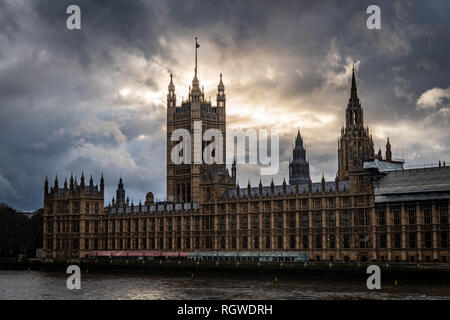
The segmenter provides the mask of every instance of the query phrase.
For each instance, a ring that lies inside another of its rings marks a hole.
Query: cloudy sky
[[[52,183],[57,173],[61,183],[66,176],[92,173],[96,182],[103,171],[106,183],[105,203],[110,201],[120,175],[124,178],[127,193],[136,204],[149,191],[153,191],[159,199],[165,198],[165,98],[170,75],[173,71],[177,98],[186,97],[193,76],[194,60],[194,36],[199,38],[199,77],[207,95],[214,98],[221,71],[226,89],[228,126],[236,128],[280,128],[280,171],[274,179],[279,184],[288,174],[288,163],[298,125],[306,143],[313,181],[319,180],[324,172],[326,179],[334,179],[337,168],[337,142],[349,93],[352,63],[356,65],[358,92],[377,150],[389,136],[396,156],[405,158],[410,166],[447,160],[450,165],[450,18],[450,1],[376,1],[381,8],[381,30],[368,30],[366,9],[373,1],[146,1],[113,0],[107,1],[1,0],[0,8],[0,201],[21,209],[30,210],[43,206],[43,183],[47,175]],[[66,27],[66,7],[71,4],[79,4],[82,13],[81,31],[69,31]],[[245,185],[249,178],[255,186],[259,180],[257,166],[238,167],[238,180]],[[263,183],[269,183],[272,177],[263,177]]]

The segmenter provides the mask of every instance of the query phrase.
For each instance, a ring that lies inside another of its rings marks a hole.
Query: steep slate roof
[[[399,162],[381,161],[377,159],[373,160],[375,161],[364,162],[364,169],[376,169],[380,172],[383,172],[395,170],[402,170],[403,168],[403,163]]]
[[[227,197],[230,199],[236,197],[237,190],[235,189],[225,191],[221,198],[224,199]],[[333,180],[332,182],[325,182],[325,189],[328,193],[330,191],[334,192],[336,184]],[[312,183],[312,192],[322,192],[322,182]],[[262,186],[262,196],[265,197],[271,195],[271,186]],[[348,181],[339,181],[339,190],[349,190],[349,185]],[[275,185],[274,188],[274,195],[279,195],[283,194],[283,185]],[[308,184],[299,184],[299,194],[308,193]],[[295,194],[295,185],[286,185],[286,194]],[[251,198],[259,196],[259,187],[251,187]],[[247,187],[241,187],[239,191],[240,197],[247,197],[248,190]]]
[[[374,182],[375,203],[386,202],[420,200],[443,199],[450,199],[450,167],[439,167],[416,169],[399,170],[384,172],[379,180]]]

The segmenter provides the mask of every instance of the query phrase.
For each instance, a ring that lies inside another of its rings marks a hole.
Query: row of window
[[[340,226],[343,227],[351,226],[352,217],[354,226],[364,226],[372,224],[368,210],[357,210],[356,212],[346,211],[342,211],[340,215]],[[237,219],[240,219],[240,229],[258,229],[260,226],[260,214],[250,214],[250,221],[248,214],[243,215],[232,215],[229,219],[229,227],[233,230],[237,230]],[[299,219],[300,226],[297,225],[297,213],[292,213],[287,214],[287,228],[310,227],[310,213],[301,211]],[[195,231],[200,231],[200,223],[202,226],[202,230],[213,230],[214,223],[213,216],[195,216],[194,221]],[[134,225],[133,232],[140,232],[139,227],[138,220],[122,220],[118,220],[118,232],[124,232],[124,225],[125,223],[127,232],[132,232],[132,221]],[[58,216],[57,227],[57,233],[69,232],[69,225],[72,225],[71,232],[78,232],[79,228],[79,221],[71,222],[60,222]],[[167,230],[171,231],[175,230],[182,231],[181,217],[177,217],[174,222],[171,218],[166,218]],[[319,228],[324,226],[322,212],[312,213],[313,220],[312,227]],[[336,220],[335,211],[330,211],[326,216],[326,226],[331,227],[336,227]],[[441,225],[448,225],[448,215],[447,208],[441,208],[439,211],[439,221]],[[409,207],[408,211],[407,222],[411,225],[417,224],[418,220],[414,209]],[[423,224],[432,224],[431,208],[423,208]],[[401,210],[394,209],[392,212],[392,221],[394,225],[401,225]],[[263,215],[262,227],[266,229],[272,229],[272,215]],[[386,211],[382,210],[377,212],[378,225],[386,225]],[[219,230],[226,230],[226,215],[218,215],[218,224]],[[284,220],[283,215],[276,215],[274,223],[275,228],[284,228]],[[111,222],[105,224],[105,232],[108,233],[110,226],[113,233],[117,231],[116,224],[116,219]],[[163,218],[158,218],[159,231],[164,231],[164,222]],[[155,231],[155,219],[151,218],[148,223],[151,227],[151,231]],[[185,231],[191,230],[190,219],[185,219]],[[143,219],[142,231],[147,233],[147,219]],[[49,221],[47,224],[47,232],[52,234],[52,225]],[[89,233],[89,221],[85,220],[85,232]],[[98,233],[98,221],[94,221],[94,232]]]
[[[431,206],[423,207],[420,208],[423,218],[419,220],[417,216],[415,207],[409,207],[405,209],[407,214],[405,218],[408,224],[413,225],[418,224],[432,224],[432,210]],[[437,208],[438,213],[439,217],[439,222],[442,226],[448,224],[448,206],[442,206]],[[401,207],[395,207],[390,209],[392,213],[392,221],[394,225],[402,225]],[[377,209],[378,225],[386,225],[386,209]]]
[[[405,247],[413,249],[418,248],[419,243],[416,232],[407,232],[405,242]],[[437,246],[441,248],[448,248],[449,236],[448,231],[442,231],[437,233]],[[424,232],[421,241],[421,247],[429,249],[433,247],[433,232]],[[403,247],[402,244],[402,236],[401,232],[397,232],[392,234],[391,239],[391,247],[399,249]],[[380,248],[387,248],[387,235],[384,233],[378,234],[377,245]]]
[[[181,237],[167,237],[164,243],[164,237],[154,238],[156,237],[149,238],[150,246],[151,247],[147,248],[147,242],[145,238],[141,238],[141,246],[137,238],[127,238],[109,239],[109,243],[106,247],[106,239],[103,243],[103,248],[98,248],[98,239],[85,239],[85,244],[84,249],[102,249],[109,250],[136,249],[181,249]],[[228,248],[226,248],[226,236],[218,237],[219,245],[220,249],[283,249],[298,249],[297,240],[296,235],[289,235],[287,248],[283,243],[283,235],[269,236],[256,236],[244,236],[240,237],[240,244],[239,248],[237,246],[237,237],[233,236],[229,237],[230,243]],[[324,247],[323,240],[324,238],[322,234],[316,234],[312,235],[312,242],[310,245],[310,238],[308,234],[304,234],[299,237],[302,248],[327,248],[332,249],[336,248],[336,234],[330,234],[324,237],[328,240]],[[341,248],[370,248],[370,237],[366,234],[358,234],[354,237],[350,234],[343,234],[341,238]],[[416,233],[411,232],[406,234],[405,247],[412,249],[419,247],[419,243]],[[420,247],[427,249],[433,248],[433,241],[432,232],[424,232]],[[437,246],[444,249],[448,248],[449,236],[448,232],[438,232]],[[398,249],[402,248],[402,234],[398,232],[392,234],[390,238],[391,242],[391,248]],[[387,248],[387,237],[386,233],[377,234],[377,248]],[[56,239],[56,249],[69,249],[69,240],[65,239]],[[204,237],[203,249],[213,249],[213,237]],[[190,249],[198,249],[200,246],[191,247],[190,237],[184,238],[184,244],[183,248]],[[71,239],[72,243],[72,249],[79,249],[79,239]],[[47,246],[50,250],[52,246],[52,241],[48,241]],[[193,237],[195,243],[200,237]],[[172,238],[177,243],[174,248]],[[157,246],[155,239],[159,239]],[[133,241],[133,247],[130,246]],[[274,241],[272,244],[272,237]]]

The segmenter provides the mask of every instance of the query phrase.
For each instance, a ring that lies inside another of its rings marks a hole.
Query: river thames
[[[74,300],[92,299],[105,300],[134,299],[165,300],[194,299],[202,300],[207,299],[247,299],[251,300],[268,299],[299,299],[303,300],[318,299],[441,299],[450,300],[450,286],[442,284],[408,284],[401,281],[396,289],[391,283],[383,283],[381,290],[368,290],[363,278],[357,281],[353,280],[330,280],[299,278],[280,279],[276,285],[271,278],[249,279],[242,277],[231,277],[199,276],[192,279],[188,276],[107,274],[81,274],[81,290],[68,290],[66,286],[67,275],[63,273],[36,271],[8,271],[0,270],[0,299],[5,300],[27,299]]]

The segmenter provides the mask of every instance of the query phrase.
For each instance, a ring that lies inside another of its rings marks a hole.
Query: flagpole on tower
[[[197,37],[195,37],[195,74],[197,77],[197,50],[200,46],[197,41]]]

